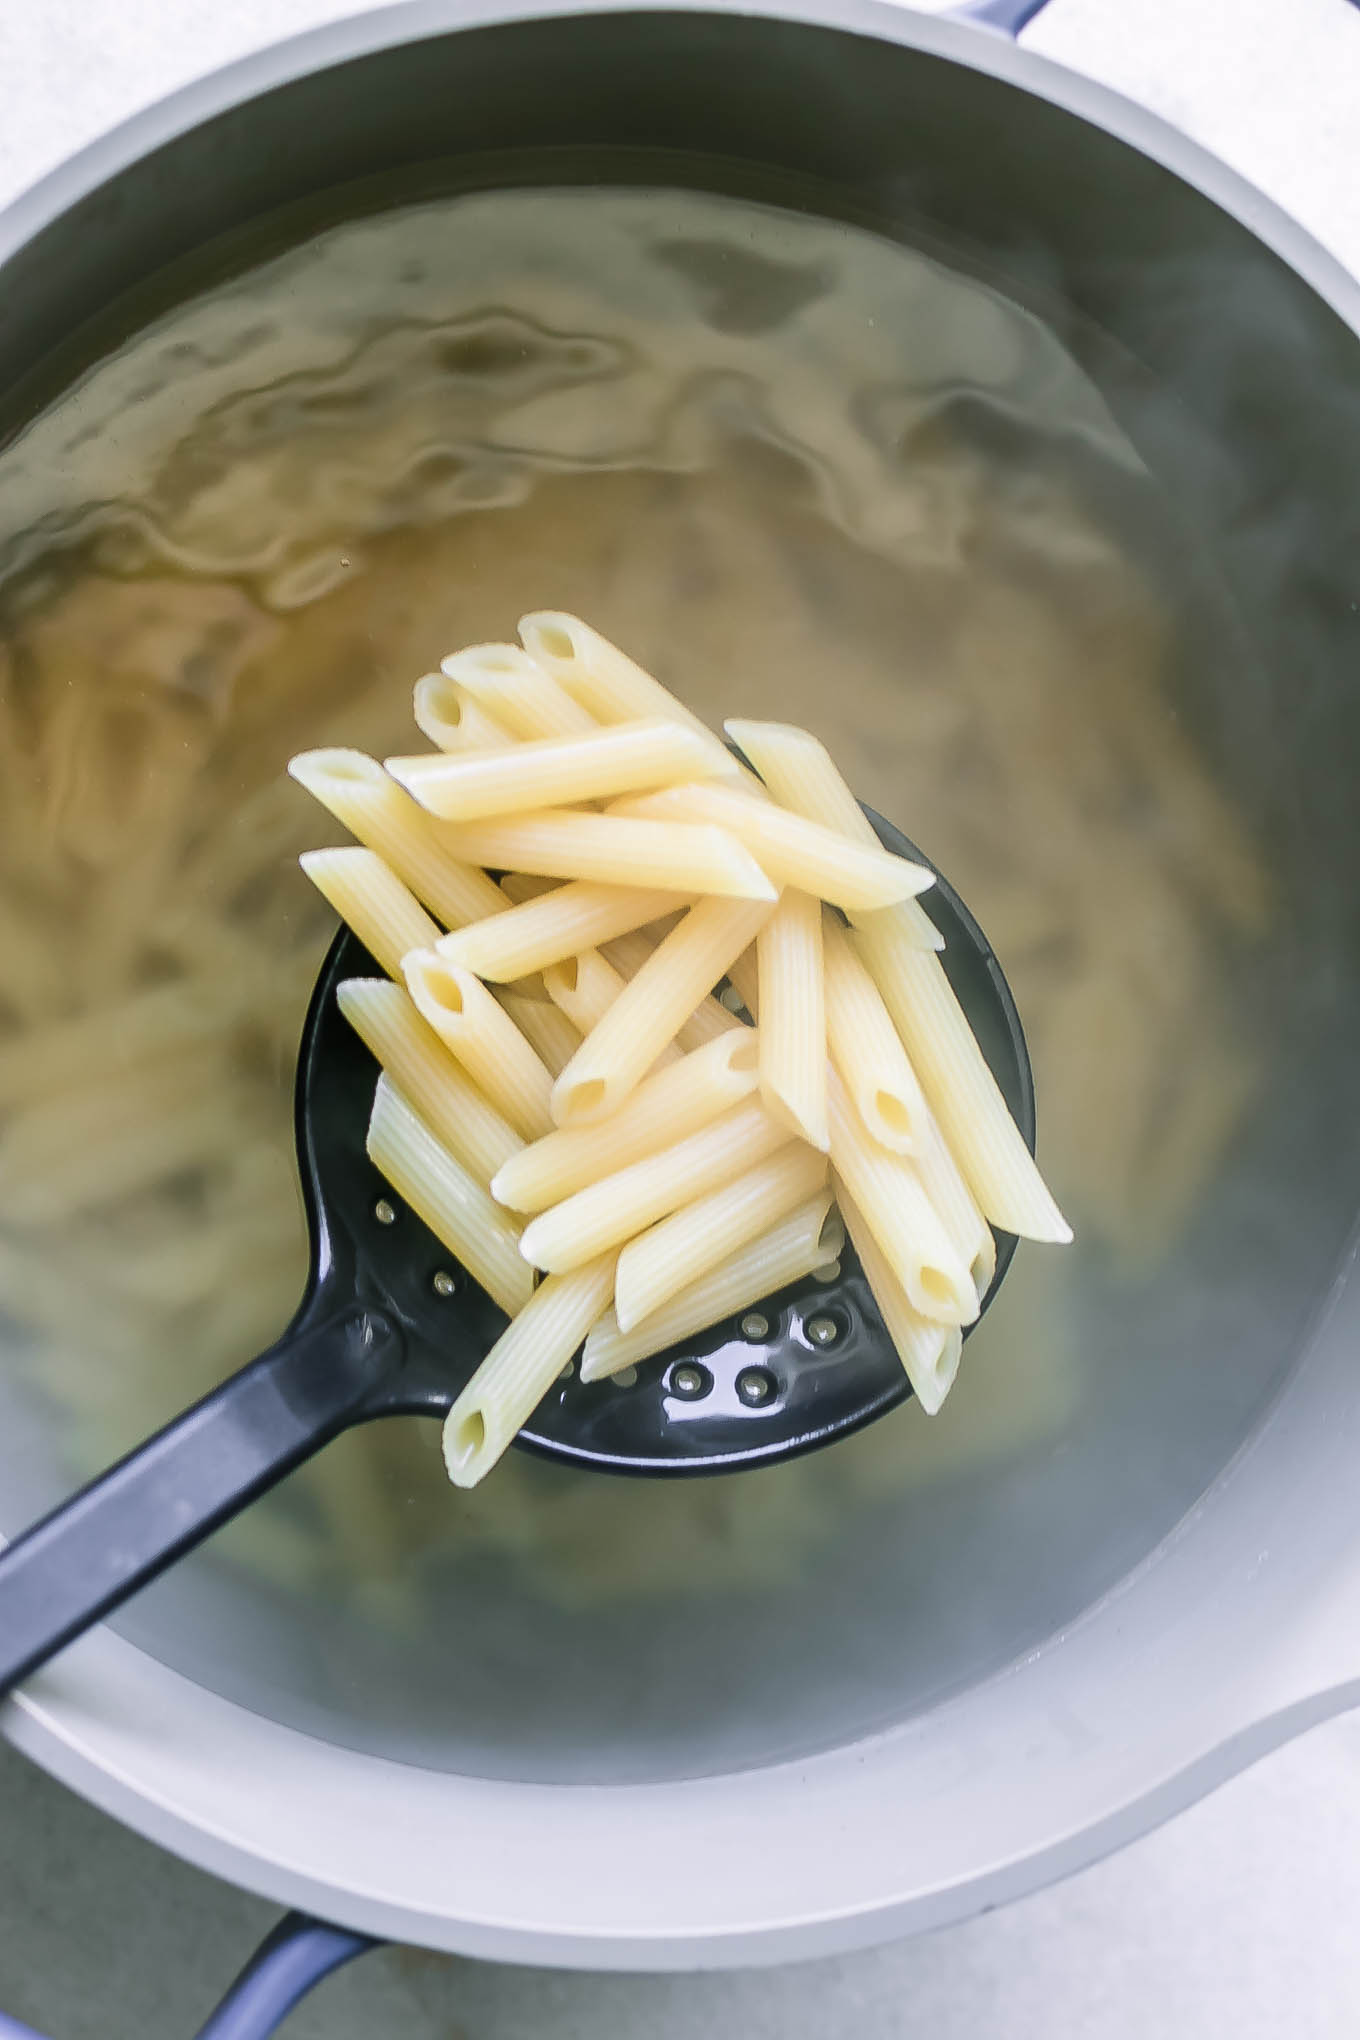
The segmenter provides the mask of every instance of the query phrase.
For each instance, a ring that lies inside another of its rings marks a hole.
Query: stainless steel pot
[[[1316,245],[1243,182],[1156,119],[977,26],[850,1],[717,10],[419,2],[320,29],[206,80],[135,119],[42,183],[0,220],[0,389],[17,423],[78,367],[81,323],[179,257],[338,183],[431,165],[486,183],[509,137],[532,133],[543,150],[662,150],[676,182],[745,188],[965,249],[993,280],[1056,317],[1184,524],[1212,561],[1232,654],[1205,655],[1191,709],[1202,754],[1250,819],[1278,885],[1274,930],[1242,992],[1263,1009],[1264,1080],[1203,1221],[1169,1271],[1087,1290],[1081,1336],[1100,1390],[971,1483],[859,1518],[834,1557],[767,1601],[546,1615],[526,1657],[527,1605],[461,1624],[453,1650],[384,1678],[385,1637],[353,1609],[282,1609],[205,1558],[53,1666],[0,1715],[13,1742],[95,1802],[186,1857],[259,1891],[378,1934],[481,1955],[587,1966],[680,1967],[785,1959],[946,1923],[1065,1874],[1165,1817],[1283,1738],[1360,1697],[1360,1539],[1353,1496],[1360,1428],[1353,1228],[1357,1202],[1360,760],[1360,290]],[[15,1385],[0,1455],[0,1524],[12,1530],[62,1487],[55,1423]]]

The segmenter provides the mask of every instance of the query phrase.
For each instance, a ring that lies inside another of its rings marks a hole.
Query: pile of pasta
[[[367,1150],[384,1177],[511,1320],[454,1403],[444,1427],[444,1461],[458,1486],[480,1482],[578,1352],[583,1381],[603,1380],[723,1320],[833,1260],[848,1233],[921,1408],[937,1412],[957,1373],[964,1328],[976,1318],[995,1271],[994,1226],[1050,1243],[1072,1236],[1002,1098],[939,960],[941,937],[920,902],[932,872],[884,848],[821,742],[788,724],[733,720],[724,725],[744,764],[666,688],[578,617],[541,611],[520,620],[521,645],[480,645],[454,654],[415,687],[415,720],[434,750],[379,762],[358,751],[327,749],[294,757],[289,771],[358,841],[302,856],[305,872],[389,976],[342,983],[340,1008],[380,1064]]]

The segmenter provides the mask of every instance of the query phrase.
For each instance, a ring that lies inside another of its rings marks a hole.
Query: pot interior
[[[343,1439],[126,1612],[117,1626],[159,1660],[270,1718],[420,1765],[501,1779],[657,1779],[760,1764],[895,1725],[1041,1645],[1148,1555],[1242,1447],[1301,1351],[1353,1226],[1360,979],[1354,905],[1359,383],[1355,338],[1265,249],[1191,188],[1045,102],[923,52],[775,21],[636,15],[493,28],[401,48],[258,98],[125,170],[13,258],[0,356],[11,436],[0,458],[0,1528],[10,1532],[275,1336],[299,1294],[306,1258],[290,1148],[291,1059],[330,919],[295,867],[326,826],[282,772],[292,750],[326,742],[408,749],[410,686],[456,644],[510,635],[525,608],[576,609],[653,667],[702,713],[803,721],[825,739],[861,795],[923,844],[979,915],[1016,990],[1035,1062],[1041,1159],[1078,1232],[1068,1253],[1025,1247],[939,1418],[910,1407],[820,1456],[735,1480],[634,1484],[513,1458],[471,1496],[446,1487],[433,1430],[408,1420]]]

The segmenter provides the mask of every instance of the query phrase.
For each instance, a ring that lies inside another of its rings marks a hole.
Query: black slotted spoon
[[[344,979],[378,972],[355,937],[341,930],[324,961],[303,1027],[295,1097],[296,1141],[311,1242],[311,1269],[301,1306],[280,1341],[0,1551],[0,1692],[5,1693],[346,1428],[381,1416],[444,1415],[505,1324],[505,1316],[386,1185],[364,1150],[378,1066],[340,1014],[335,989]],[[887,1412],[911,1392],[849,1243],[833,1278],[810,1276],[750,1311],[639,1365],[633,1383],[562,1378],[542,1401],[516,1443],[583,1468],[647,1475],[713,1473],[764,1464],[824,1445]],[[987,1061],[1030,1147],[1034,1141],[1034,1098],[1029,1058],[1015,1003],[990,946],[962,901],[938,875],[929,903],[945,943],[942,960]],[[929,864],[891,825],[869,813],[887,849]],[[1015,1238],[999,1234],[996,1273],[982,1308],[993,1298],[1014,1254]]]

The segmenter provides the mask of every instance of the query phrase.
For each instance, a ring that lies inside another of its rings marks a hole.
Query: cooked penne
[[[405,1098],[437,1137],[483,1184],[489,1184],[500,1168],[525,1147],[522,1138],[489,1102],[422,1017],[405,987],[385,980],[354,979],[341,983],[336,990],[341,1011]]]
[[[835,1259],[843,1249],[844,1231],[828,1191],[823,1190],[755,1241],[726,1258],[720,1265],[676,1293],[630,1333],[621,1332],[614,1309],[608,1310],[587,1338],[581,1364],[582,1382],[600,1380],[749,1308]]]
[[[454,858],[439,842],[429,818],[373,758],[352,750],[332,749],[301,753],[289,762],[289,774],[317,798],[360,842],[380,855],[411,892],[449,928],[504,911],[506,902],[485,872]]]
[[[921,1088],[873,978],[850,945],[844,929],[828,915],[824,931],[826,982],[827,1041],[831,1056],[869,1133],[886,1149],[914,1155],[927,1144],[929,1113]]]
[[[605,1117],[621,1104],[731,962],[754,937],[771,908],[763,903],[707,898],[692,907],[630,981],[560,1075],[553,1090],[552,1110],[559,1126],[577,1125]]]
[[[824,986],[821,902],[809,895],[789,887],[756,937],[759,1010],[764,1017],[760,1030],[760,1090],[769,1109],[814,1148],[825,1153],[829,1140],[827,1117],[827,1012]]]
[[[457,857],[507,871],[528,871],[547,877],[617,883],[624,874],[639,885],[691,895],[698,893],[773,901],[777,891],[754,858],[725,830],[572,810],[547,810],[498,820],[442,824],[441,837]]]
[[[414,691],[414,719],[421,732],[442,751],[451,753],[502,750],[517,742],[513,734],[501,723],[467,690],[441,673],[433,673],[417,681]]]
[[[461,686],[520,742],[585,733],[596,726],[594,717],[518,646],[492,644],[470,647],[441,661],[443,676]]]
[[[693,1134],[589,1185],[535,1218],[522,1234],[521,1251],[531,1264],[555,1273],[575,1267],[627,1239],[705,1191],[720,1186],[788,1142],[787,1130],[772,1119],[759,1100],[754,1097],[734,1106]]]
[[[943,1323],[969,1323],[978,1315],[978,1301],[965,1259],[954,1245],[929,1200],[911,1160],[878,1147],[858,1117],[845,1086],[833,1068],[829,1081],[830,1151],[833,1168],[854,1199],[912,1303],[922,1315]]]
[[[492,1192],[498,1201],[518,1211],[538,1212],[597,1181],[683,1139],[756,1090],[758,1042],[752,1030],[736,1029],[644,1079],[617,1112],[597,1125],[579,1129],[557,1130],[513,1155],[493,1179]]]
[[[532,1292],[532,1273],[519,1250],[518,1230],[469,1171],[441,1144],[385,1075],[378,1080],[367,1140],[367,1153],[383,1177],[503,1310],[512,1315],[526,1304]]]
[[[901,1282],[893,1271],[859,1208],[841,1184],[838,1188],[839,1207],[848,1235],[857,1253],[885,1327],[899,1357],[920,1407],[929,1415],[937,1413],[956,1376],[962,1351],[962,1329],[923,1317],[911,1303]]]
[[[474,1487],[499,1459],[542,1400],[608,1304],[614,1273],[614,1256],[607,1255],[568,1274],[547,1277],[494,1344],[451,1407],[443,1431],[443,1454],[451,1480],[460,1487]]]
[[[553,1078],[513,1020],[473,974],[448,963],[431,948],[410,953],[404,960],[404,979],[420,1013],[501,1114],[525,1139],[534,1139],[551,1129],[549,1102]]]
[[[937,957],[906,949],[889,932],[866,926],[855,931],[852,940],[878,986],[949,1147],[985,1217],[994,1225],[1036,1240],[1067,1243],[1073,1235],[1051,1195],[1009,1111]]]
[[[680,916],[676,915],[657,925],[656,935],[638,930],[601,945],[601,953],[626,980],[632,978],[652,954],[665,933],[669,933]],[[700,1004],[678,1032],[675,1041],[681,1050],[687,1052],[717,1038],[739,1024],[711,993]]]
[[[675,910],[674,892],[578,881],[561,885],[442,938],[437,946],[442,956],[496,982],[509,982],[535,973],[589,948],[600,948]],[[512,889],[509,877],[504,886],[508,894]]]
[[[549,997],[567,1016],[582,1035],[589,1033],[602,1019],[624,987],[625,979],[597,951],[587,950],[543,972],[543,981]],[[654,1066],[663,1066],[677,1060],[682,1052],[673,1040],[661,1050]]]
[[[923,1138],[912,1158],[926,1194],[954,1244],[967,1262],[979,1300],[984,1298],[996,1271],[996,1240],[945,1141],[936,1121],[927,1111]]]
[[[870,846],[879,846],[878,834],[823,745],[807,731],[790,725],[735,719],[727,720],[724,727],[749,760],[778,804],[795,813]],[[941,949],[944,940],[920,902],[909,899],[878,911],[898,929],[907,946]]]
[[[581,1044],[581,1035],[559,1008],[547,1000],[531,998],[505,989],[497,994],[498,1001],[536,1052],[552,1076],[558,1076]]]
[[[882,908],[920,892],[935,881],[926,867],[845,836],[737,788],[703,782],[625,798],[611,806],[608,816],[718,827],[742,843],[778,886],[790,885],[846,909]]]
[[[721,1264],[731,1254],[758,1237],[826,1185],[826,1157],[794,1138],[783,1148],[728,1183],[697,1198],[628,1241],[619,1254],[614,1296],[615,1317],[622,1332],[633,1330],[679,1290]]]
[[[399,981],[402,976],[402,960],[410,950],[428,947],[440,937],[440,929],[381,858],[364,848],[336,848],[303,853],[299,859],[300,867],[384,970]]]
[[[670,691],[592,627],[565,612],[543,611],[522,616],[518,628],[528,654],[541,669],[553,675],[599,724],[610,724],[657,716],[687,725],[704,739],[712,755],[712,769],[732,776],[742,769],[714,733]]]
[[[710,765],[711,747],[683,723],[656,719],[622,724],[569,737],[539,740],[499,751],[387,759],[385,768],[431,814],[452,821],[475,820],[545,808],[574,806],[631,792],[703,778]]]

